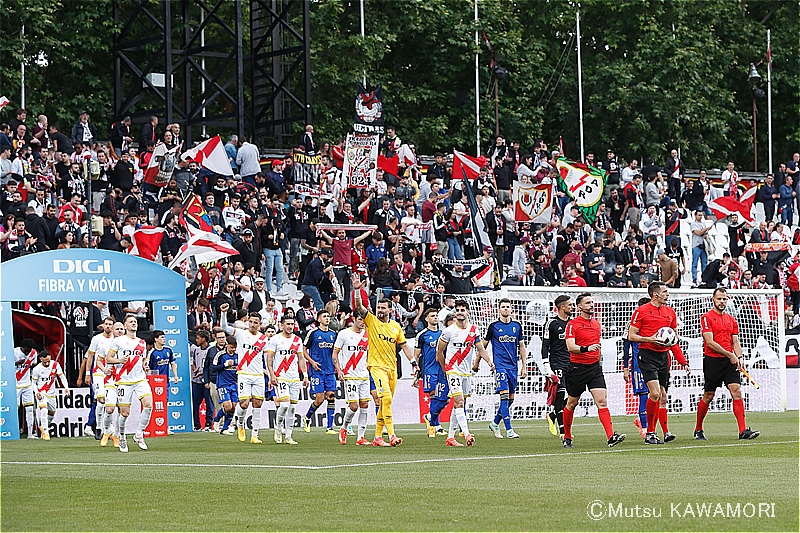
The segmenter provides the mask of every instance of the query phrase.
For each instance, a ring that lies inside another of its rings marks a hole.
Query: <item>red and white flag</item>
[[[454,179],[462,179],[462,169],[467,179],[473,180],[479,176],[480,169],[486,166],[487,161],[485,156],[475,157],[471,157],[454,149],[453,174]]]
[[[6,97],[4,96],[0,96],[0,109],[1,109],[7,105],[10,104],[10,100]]]
[[[143,182],[160,187],[166,186],[174,171],[179,145],[173,148],[168,150],[164,143],[159,142],[155,147],[147,167],[144,171]]]
[[[399,159],[408,167],[415,165],[417,161],[416,156],[409,146],[408,144],[402,144],[397,153]]]
[[[199,165],[217,174],[229,176],[233,176],[233,172],[231,167],[221,139],[219,135],[209,139],[188,150],[182,155],[182,159],[186,161],[194,161]]]
[[[157,258],[160,252],[160,247],[163,237],[164,227],[144,226],[142,228],[135,230],[132,236],[132,246],[127,249],[129,254],[134,255],[153,261]]]
[[[181,246],[180,250],[170,263],[169,268],[171,269],[192,257],[199,264],[216,261],[222,258],[239,254],[239,252],[230,244],[215,234],[207,232],[199,232],[191,236],[191,237],[185,244]]]
[[[707,205],[715,215],[718,220],[733,214],[737,214],[749,223],[753,223],[753,219],[750,214],[754,201],[757,188],[756,186],[749,188],[738,201],[731,196],[721,196],[715,199],[707,201]]]

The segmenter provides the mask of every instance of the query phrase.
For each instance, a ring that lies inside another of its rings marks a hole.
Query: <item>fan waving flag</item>
[[[750,214],[751,210],[757,190],[757,186],[753,186],[744,193],[738,201],[730,196],[721,196],[715,199],[707,201],[707,205],[715,215],[718,220],[733,214],[737,214],[749,223],[753,224],[753,219]]]
[[[178,217],[179,223],[192,235],[200,231],[204,232],[215,233],[213,223],[206,210],[202,204],[199,197],[195,194],[188,194],[184,200],[181,210]]]
[[[0,96],[0,109],[1,109],[10,103],[10,101],[7,97],[3,96]]]
[[[233,176],[233,172],[228,160],[223,144],[219,135],[209,139],[188,150],[182,155],[182,159],[186,161],[193,161],[210,171],[220,175]]]
[[[454,154],[453,167],[456,172],[463,168],[463,173],[466,178],[472,181],[480,175],[480,169],[486,166],[487,161],[485,156],[476,157],[472,157],[456,150],[454,150]]]
[[[159,142],[155,147],[148,165],[144,172],[143,182],[160,187],[166,186],[174,171],[179,145],[173,148],[168,150],[165,144]]]
[[[230,256],[238,255],[239,253],[232,245],[215,234],[207,232],[198,232],[190,237],[188,241],[182,245],[178,253],[169,264],[170,270],[193,256],[198,264],[216,261],[222,258]]]
[[[559,172],[559,176],[557,182],[560,189],[569,197],[574,200],[587,224],[593,224],[599,204],[602,198],[605,186],[608,179],[608,173],[600,168],[589,167],[584,164],[569,160],[563,157],[559,157],[556,162],[556,167]]]
[[[515,181],[513,185],[512,200],[514,204],[515,222],[521,222],[548,223],[552,220],[553,192],[553,184],[525,184]]]
[[[142,228],[135,230],[132,236],[132,245],[128,250],[129,254],[138,256],[154,262],[159,253],[164,231],[164,227],[143,226]]]

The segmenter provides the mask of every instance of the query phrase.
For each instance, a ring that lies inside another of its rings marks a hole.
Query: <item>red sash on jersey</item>
[[[357,366],[363,356],[366,352],[368,348],[368,336],[366,331],[361,335],[363,335],[361,340],[358,344],[358,348],[357,353],[352,356],[348,361],[342,370],[343,375],[348,375],[349,371]]]
[[[252,350],[248,351],[239,362],[237,367],[237,371],[240,371],[245,366],[250,364],[256,356],[262,352],[265,345],[266,345],[267,339],[266,335],[262,333],[262,336],[258,340],[253,346]]]
[[[17,381],[21,380],[24,376],[25,373],[29,370],[35,359],[37,354],[36,350],[32,349],[30,353],[26,359],[22,368],[16,371],[16,377]]]
[[[290,347],[290,351],[293,352],[289,358],[283,360],[274,373],[276,377],[279,377],[284,371],[288,371],[291,366],[294,362],[295,358],[298,353],[300,346],[300,340],[298,336],[294,336],[293,342]]]
[[[672,223],[666,231],[666,236],[674,235],[674,232],[678,227],[680,223],[680,216],[678,215],[677,217]],[[677,216],[677,211],[676,214]]]
[[[58,367],[58,363],[56,361],[52,361],[52,367],[48,379],[49,381],[43,386],[39,389],[41,393],[46,393],[50,390],[52,386],[55,381],[55,378],[57,374]]]
[[[139,362],[140,358],[139,354],[133,357],[129,357],[127,362],[125,363],[119,368],[114,376],[115,380],[119,380],[122,375],[129,373]],[[142,339],[140,339],[139,342],[133,352],[139,351],[143,354],[146,347],[146,342]]]
[[[477,330],[475,325],[472,325],[469,333],[465,341],[466,346],[463,347],[455,353],[449,362],[445,365],[445,372],[450,371],[456,365],[462,363],[470,352],[475,339]]]

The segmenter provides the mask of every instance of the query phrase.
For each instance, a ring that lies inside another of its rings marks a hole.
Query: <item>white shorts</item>
[[[47,408],[48,412],[54,413],[56,410],[56,396],[52,395],[44,394],[42,399],[37,399],[37,404],[38,408]]]
[[[276,400],[280,403],[284,402],[288,400],[292,403],[297,403],[299,399],[302,386],[301,382],[288,382],[279,380],[276,387]]]
[[[246,374],[240,374],[237,376],[238,392],[239,401],[252,399],[258,399],[263,400],[265,391],[265,381],[264,376],[257,376]]]
[[[130,406],[135,396],[140,400],[146,396],[152,396],[152,392],[148,381],[144,380],[130,385],[117,384],[117,405],[122,406]]]
[[[360,400],[366,401],[371,399],[369,379],[351,379],[349,380],[344,380],[345,398],[348,403],[357,402]]]
[[[464,376],[456,374],[447,374],[449,389],[449,397],[453,397],[459,395],[461,395],[466,398],[470,395],[470,382],[471,378],[468,376]]]
[[[19,387],[16,389],[17,393],[17,406],[27,406],[34,405],[34,394],[32,384],[24,387]]]
[[[106,390],[104,381],[105,375],[92,375],[92,379],[91,384],[93,392],[95,398],[105,398],[106,394]]]
[[[105,406],[112,406],[117,405],[118,401],[118,397],[117,390],[116,386],[109,386],[107,383],[105,386]]]

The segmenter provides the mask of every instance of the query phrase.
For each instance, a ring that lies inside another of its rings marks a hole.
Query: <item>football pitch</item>
[[[445,448],[443,437],[428,438],[422,425],[397,428],[405,442],[398,448],[356,447],[351,436],[346,447],[317,427],[309,435],[296,427],[297,446],[274,444],[271,430],[261,431],[262,446],[213,433],[195,433],[148,440],[149,451],[141,451],[129,436],[130,453],[124,455],[110,445],[102,449],[94,439],[83,438],[4,442],[0,445],[1,523],[2,531],[529,531],[798,531],[798,412],[748,414],[748,424],[762,433],[756,441],[738,441],[735,418],[729,413],[709,414],[705,426],[707,443],[693,440],[694,415],[672,415],[669,429],[679,437],[665,446],[644,446],[629,417],[615,417],[615,430],[627,433],[627,440],[610,450],[597,418],[575,419],[573,450],[565,450],[543,421],[520,421],[514,426],[522,438],[495,440],[485,423],[472,423],[477,445],[470,448]]]

